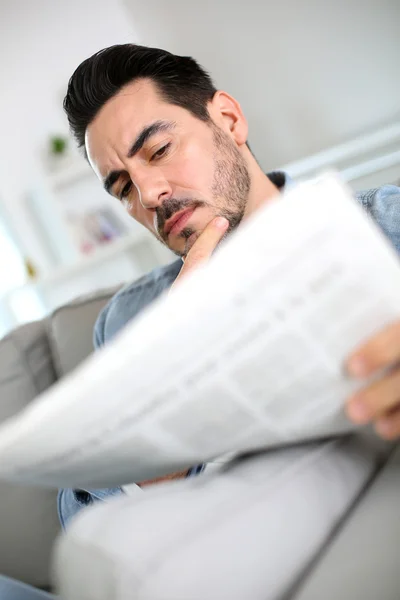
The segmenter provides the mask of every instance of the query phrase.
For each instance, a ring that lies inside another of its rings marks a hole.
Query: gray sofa
[[[57,310],[45,320],[24,325],[15,330],[0,341],[0,422],[21,410],[41,392],[50,386],[58,379],[74,368],[93,351],[92,339],[93,327],[98,314],[117,289],[113,288],[77,300]],[[53,542],[59,530],[55,491],[21,486],[0,482],[0,573],[44,589],[49,586],[49,559]]]

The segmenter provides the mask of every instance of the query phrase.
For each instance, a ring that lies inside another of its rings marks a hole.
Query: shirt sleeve
[[[105,337],[104,331],[105,327],[105,323],[109,307],[108,303],[102,310],[98,316],[94,326],[93,337],[93,343],[95,351],[99,348],[104,345]]]
[[[379,189],[373,190],[365,195],[361,200],[364,207],[395,247],[400,255],[400,188],[394,185],[386,185]]]

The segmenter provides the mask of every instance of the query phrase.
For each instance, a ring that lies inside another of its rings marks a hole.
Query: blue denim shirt
[[[171,286],[179,273],[183,263],[180,259],[171,264],[157,269],[119,291],[102,311],[97,320],[94,333],[94,344],[97,349],[110,340],[132,319],[163,292]],[[400,188],[392,184],[378,188],[356,193],[356,198],[381,228],[400,254]],[[91,504],[123,493],[121,487],[103,490],[74,490],[70,489],[60,490],[58,498],[58,509],[61,523],[64,528],[69,520],[82,508]],[[269,176],[279,188],[283,188],[287,181],[283,173],[274,173]],[[189,472],[189,476],[198,474],[203,469],[200,465]]]

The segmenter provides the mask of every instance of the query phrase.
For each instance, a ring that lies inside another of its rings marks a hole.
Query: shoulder
[[[393,185],[386,185],[381,187],[368,190],[362,191],[356,193],[356,198],[380,227],[385,235],[388,237],[399,253],[400,251],[400,187]]]
[[[398,199],[400,196],[400,188],[396,185],[388,185],[390,184],[379,187],[366,190],[356,191],[356,197],[363,206],[368,209],[374,208],[378,204],[384,202],[390,202],[394,199]]]
[[[107,342],[113,337],[133,318],[143,309],[159,296],[162,292],[170,287],[176,278],[182,266],[182,261],[179,259],[168,265],[157,268],[139,279],[123,288],[111,299],[98,316],[95,326],[94,333],[94,345],[97,348]]]

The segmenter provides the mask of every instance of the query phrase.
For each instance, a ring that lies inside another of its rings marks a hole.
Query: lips
[[[187,221],[188,221],[196,208],[192,208],[186,209],[177,213],[166,222],[164,228],[164,235],[167,236],[171,234],[171,233],[176,235],[180,233],[180,232],[184,227]]]

